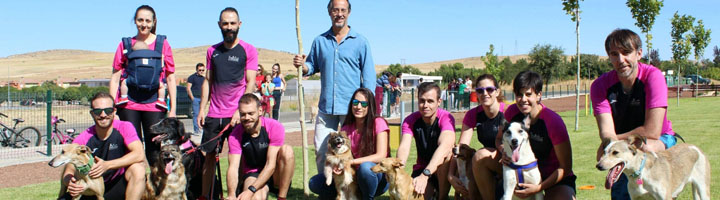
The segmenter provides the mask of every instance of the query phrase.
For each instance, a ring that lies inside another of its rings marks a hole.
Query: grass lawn
[[[720,127],[720,105],[720,98],[706,98],[694,99],[681,99],[681,106],[677,107],[674,99],[669,100],[668,118],[673,122],[673,129],[684,137],[688,143],[695,144],[703,150],[713,167],[712,174],[720,174],[718,170],[720,147],[713,145],[713,135]],[[600,143],[593,115],[585,117],[581,111],[580,126],[580,131],[573,131],[574,124],[574,111],[559,113],[565,121],[569,131],[573,153],[573,169],[578,178],[576,183],[578,187],[585,185],[593,185],[597,188],[593,190],[578,190],[577,199],[610,199],[610,191],[604,189],[604,180],[607,172],[601,172],[596,169],[595,151]],[[21,187],[0,189],[0,196],[12,199],[53,199],[59,190],[59,185],[57,181],[43,183],[30,185]],[[296,167],[289,199],[307,199],[303,196],[302,161],[301,147],[295,147]],[[711,199],[720,199],[720,193],[715,191],[720,189],[718,177],[713,177],[711,187]],[[314,150],[311,149],[309,158],[310,162],[309,176],[315,175],[317,171],[314,164]],[[681,193],[678,199],[692,199],[689,186]],[[227,167],[227,161],[224,157],[221,161],[221,166],[224,175]],[[415,150],[413,149],[408,160],[412,163],[416,159]],[[477,148],[481,146],[477,140],[473,140],[472,146]],[[378,199],[389,199],[387,193]],[[410,173],[410,163],[406,169]],[[275,199],[273,195],[268,199]],[[315,195],[309,199],[315,199]]]

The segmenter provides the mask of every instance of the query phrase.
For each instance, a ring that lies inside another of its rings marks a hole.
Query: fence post
[[[446,97],[446,101],[443,102],[444,106],[444,109],[447,110],[448,110],[447,104],[448,104],[447,100],[448,98],[447,97],[449,97],[449,91],[446,90]]]
[[[52,105],[52,90],[47,90],[46,103],[46,132],[47,154],[45,154],[49,157],[52,156],[52,152],[51,131],[51,125]]]
[[[389,118],[391,115],[391,109],[390,100],[391,102],[389,94],[391,94],[392,93],[388,91],[384,91],[384,99],[387,99],[387,101],[383,103],[387,104],[385,105],[386,109],[386,118]]]
[[[414,94],[415,92],[415,88],[412,88],[411,91],[411,113],[415,111],[414,109],[415,103],[415,98],[416,98]]]

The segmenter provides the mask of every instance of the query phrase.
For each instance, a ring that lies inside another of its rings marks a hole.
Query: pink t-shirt
[[[531,141],[533,152],[538,160],[538,165],[543,180],[550,176],[553,172],[559,168],[559,161],[554,146],[565,142],[569,142],[569,136],[564,122],[559,115],[545,106],[541,104],[539,105],[543,107],[537,117],[537,121],[530,128],[530,139],[536,141]],[[504,113],[505,117],[508,122],[520,122],[524,118],[524,114],[522,114],[516,104],[511,104]],[[546,140],[548,137],[552,146],[534,146],[532,142],[540,141],[539,144]],[[541,149],[548,153],[545,155],[539,155],[543,153],[535,151]],[[572,170],[569,174],[573,174]]]
[[[474,108],[473,108],[466,113],[463,119],[463,125],[465,125],[472,128],[476,127],[477,119],[477,114],[480,112],[484,112],[484,107],[480,105]],[[499,112],[504,112],[506,106],[504,102],[499,102]]]
[[[360,152],[361,148],[362,134],[358,133],[356,128],[354,124],[349,125],[344,125],[341,129],[341,131],[346,131],[351,141],[351,150],[354,158],[359,158],[363,156]],[[389,131],[388,123],[382,118],[376,118],[375,120],[374,135],[377,136],[377,134],[382,132]],[[370,155],[374,154],[376,149],[374,147],[371,152],[365,154]]]
[[[117,129],[124,139],[124,142],[127,148],[132,142],[140,140],[132,123],[125,121],[118,120],[114,120],[112,125],[114,129]],[[94,125],[85,130],[74,139],[72,143],[77,144],[86,145],[90,138],[96,135],[95,125]]]
[[[269,143],[268,141],[269,146],[281,146],[284,144],[285,132],[283,125],[279,122],[271,118],[261,117],[260,125],[265,129],[268,135]],[[230,134],[228,138],[228,144],[229,154],[242,154],[242,146],[241,142],[244,135],[244,127],[240,125],[237,125]],[[244,174],[255,172],[259,172],[257,168],[254,169],[244,165],[245,162],[240,161],[243,163],[242,170]],[[241,155],[241,160],[245,160],[245,157]]]
[[[207,69],[212,73],[213,81],[210,92],[210,107],[207,116],[215,118],[227,118],[231,117],[237,109],[239,100],[245,92],[247,83],[246,84],[247,71],[258,71],[258,53],[255,47],[239,39],[238,45],[232,49],[225,49],[222,42],[209,47],[206,55]],[[239,70],[244,67],[245,70]]]
[[[167,78],[168,75],[175,72],[175,65],[171,47],[166,39],[163,44],[163,50],[164,68],[161,73],[160,77]],[[156,106],[154,102],[145,104],[137,103],[130,101],[129,102],[120,106],[121,107],[127,109],[139,111],[160,112],[165,112]],[[116,51],[115,56],[113,62],[113,69],[119,71],[124,70],[125,66],[124,66],[127,61],[127,57],[123,54],[124,46],[121,41]],[[148,49],[154,50],[155,46],[155,42],[148,44]],[[134,45],[136,41],[135,37],[133,37],[130,42]],[[117,92],[117,97],[121,96],[119,88]],[[115,98],[116,102],[118,101],[118,98]]]
[[[638,69],[637,82],[634,84],[643,84],[643,91],[645,94],[645,109],[646,111],[653,108],[667,108],[668,104],[668,91],[664,76],[660,70],[651,65],[642,63],[638,63]],[[608,113],[612,114],[611,104],[616,102],[609,102],[607,97],[610,89],[615,85],[620,83],[616,71],[614,70],[604,74],[595,80],[591,87],[591,97],[594,114],[597,115],[604,113]],[[671,122],[667,118],[667,109],[662,124],[661,133],[672,135],[674,135]]]
[[[451,131],[454,135],[455,131],[455,120],[453,116],[448,111],[438,108],[437,111],[438,126],[441,133],[444,131]],[[402,134],[408,134],[414,137],[413,127],[418,120],[422,120],[422,114],[418,111],[411,114],[403,121],[402,126]],[[413,166],[413,170],[425,169],[430,160],[432,155],[428,155],[431,157],[425,157],[418,155],[416,162],[417,163]],[[439,144],[426,144],[432,146],[436,146]]]

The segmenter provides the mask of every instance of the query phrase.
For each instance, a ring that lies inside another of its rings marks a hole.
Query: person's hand
[[[455,190],[456,191],[461,193],[463,197],[468,197],[469,195],[469,191],[465,187],[457,176],[453,175],[449,175],[449,177],[448,178],[450,183]]]
[[[524,199],[537,193],[540,192],[541,188],[540,185],[530,184],[523,183],[519,183],[518,186],[520,187],[524,187],[524,189],[514,191],[515,196],[519,197]]]
[[[512,159],[510,157],[506,156],[505,156],[503,152],[497,152],[501,154],[500,164],[507,165],[511,164],[512,163]]]
[[[424,194],[427,184],[429,177],[421,174],[417,177],[413,179],[413,184],[415,187],[415,192],[419,194]]]
[[[297,68],[302,67],[304,63],[306,58],[306,55],[295,55],[294,59],[293,60],[293,65]]]
[[[224,200],[237,200],[237,197],[231,194],[227,196]]]
[[[239,110],[236,110],[233,115],[230,122],[230,125],[233,127],[238,124],[240,123],[240,115]]]
[[[250,200],[252,197],[254,193],[253,192],[249,190],[246,190],[244,191],[239,195],[237,199],[240,200]]]
[[[171,111],[169,111],[167,115],[168,118],[172,118],[176,117],[176,113]]]
[[[197,119],[196,120],[199,128],[203,128],[204,122],[205,122],[205,118],[206,114],[204,113],[203,109],[200,109],[198,113]]]
[[[109,168],[107,162],[95,156],[95,163],[92,167],[88,175],[92,178],[98,178],[102,176]]]
[[[73,176],[68,183],[68,192],[72,197],[76,197],[80,195],[85,189],[85,188],[83,185],[77,184],[77,181]]]

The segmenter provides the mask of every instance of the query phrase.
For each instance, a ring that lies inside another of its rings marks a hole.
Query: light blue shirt
[[[345,38],[338,44],[331,29],[315,38],[308,56],[305,63],[308,69],[306,76],[321,72],[321,91],[318,108],[320,112],[327,114],[338,115],[346,115],[349,103],[355,90],[361,87],[367,88],[374,93],[376,77],[375,65],[373,61],[369,44],[366,38],[356,32],[351,28]]]

